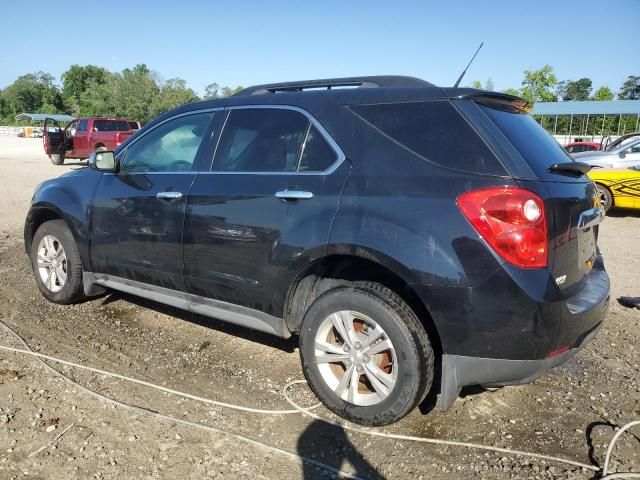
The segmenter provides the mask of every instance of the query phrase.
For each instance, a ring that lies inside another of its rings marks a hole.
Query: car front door
[[[631,145],[630,145],[623,150],[619,156],[620,158],[619,162],[622,167],[630,167],[640,163],[640,141],[638,141]]]
[[[189,195],[184,234],[184,279],[189,292],[194,294],[258,310],[280,317],[284,298],[290,281],[298,267],[324,252],[350,166],[336,144],[319,124],[304,112],[293,108],[252,108],[231,108],[218,142],[211,172],[201,173],[196,179]]]
[[[213,111],[202,111],[174,117],[162,122],[127,146],[125,150],[118,153],[119,169],[118,173],[104,173],[98,186],[94,200],[92,221],[91,258],[95,272],[183,291],[182,270],[182,231],[188,192],[197,174],[197,166],[205,140],[211,134]]]
[[[43,128],[43,141],[45,153],[49,155],[55,154],[59,154],[61,150],[61,146],[64,140],[63,132],[58,121],[46,117]]]

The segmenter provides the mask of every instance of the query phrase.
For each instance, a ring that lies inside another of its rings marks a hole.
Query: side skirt
[[[283,338],[291,338],[291,333],[282,319],[257,310],[184,292],[174,290],[101,273],[83,272],[84,277],[88,280],[85,283],[85,291],[90,290],[92,285],[105,287],[125,292],[164,304],[169,305],[195,313],[271,334]]]

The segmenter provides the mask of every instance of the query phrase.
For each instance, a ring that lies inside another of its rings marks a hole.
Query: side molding
[[[186,310],[195,313],[271,334],[283,338],[291,338],[291,333],[287,328],[284,320],[257,310],[221,301],[131,280],[123,278],[100,273],[84,272],[85,280],[85,293],[89,289],[105,287],[121,291]]]

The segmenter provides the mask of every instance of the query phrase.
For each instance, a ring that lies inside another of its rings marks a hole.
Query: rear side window
[[[128,122],[124,121],[114,120],[94,120],[94,131],[129,131],[130,129]]]
[[[506,110],[486,105],[479,105],[483,110],[522,156],[529,165],[538,178],[543,179],[549,177],[548,168],[554,164],[571,162],[573,160],[554,138],[550,135],[529,115]]]
[[[491,175],[506,175],[505,170],[485,143],[451,104],[447,101],[434,101],[351,106],[351,109],[369,123],[407,149],[424,159],[442,166],[458,170]]]
[[[213,166],[213,171],[244,172],[276,172],[323,171],[336,161],[337,155],[305,115],[292,110],[264,108],[256,108],[231,110],[224,127],[216,153]]]

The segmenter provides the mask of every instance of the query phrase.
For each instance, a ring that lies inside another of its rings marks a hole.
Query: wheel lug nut
[[[343,346],[343,350],[346,352],[350,351],[350,347],[349,345],[345,343]]]
[[[364,369],[362,365],[357,365],[356,368],[357,372],[361,372],[360,373],[364,371]]]
[[[363,362],[368,363],[370,361],[370,357],[368,355],[364,355],[363,358]]]
[[[360,342],[358,341],[356,341],[354,345],[355,348],[359,350],[362,346]]]

